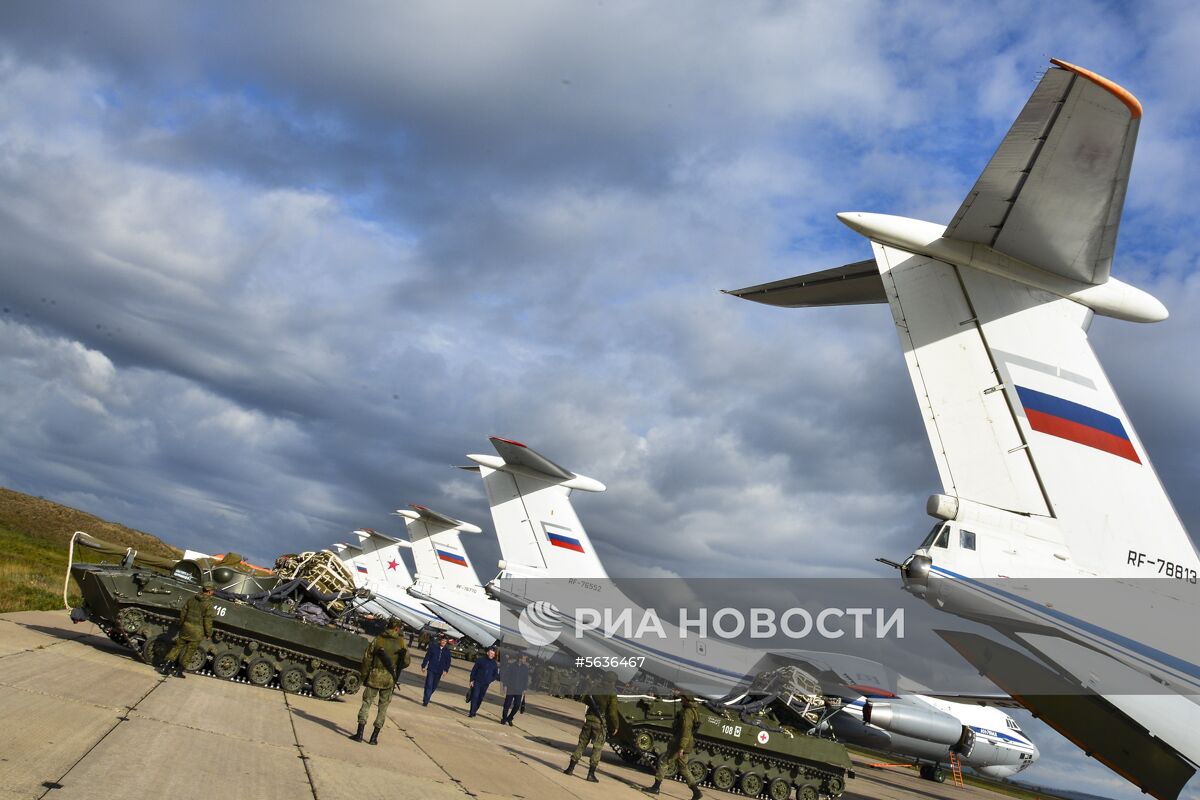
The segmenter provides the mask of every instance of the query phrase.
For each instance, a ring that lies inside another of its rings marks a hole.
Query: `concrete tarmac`
[[[418,650],[393,701],[377,747],[350,741],[361,696],[328,701],[202,676],[165,678],[107,639],[93,624],[71,625],[66,612],[21,612],[0,618],[0,800],[142,797],[178,800],[258,800],[265,798],[329,800],[447,800],[467,797],[600,800],[646,798],[638,789],[651,783],[652,775],[622,762],[610,749],[604,753],[600,784],[585,782],[586,760],[571,777],[561,773],[576,742],[583,707],[576,702],[533,694],[513,727],[498,724],[503,690],[495,684],[477,718],[468,718],[464,695],[470,665],[456,660],[429,707],[422,707]],[[912,770],[874,770],[856,758],[857,779],[851,780],[844,798],[891,800],[1000,798],[989,791],[923,782]],[[665,782],[662,797],[679,800],[691,796],[683,782]],[[706,798],[734,797],[707,787]]]

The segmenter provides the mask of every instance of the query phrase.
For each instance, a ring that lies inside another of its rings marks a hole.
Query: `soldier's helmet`
[[[392,616],[388,621],[387,626],[387,630],[400,630],[402,626],[401,620]]]
[[[206,592],[211,592],[215,590],[214,584],[210,581],[202,581],[201,587],[201,591]]]

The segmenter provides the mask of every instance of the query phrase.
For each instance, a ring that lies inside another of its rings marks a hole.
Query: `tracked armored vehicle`
[[[854,770],[845,746],[829,737],[828,718],[840,710],[840,698],[820,696],[816,683],[799,669],[785,668],[756,681],[749,691],[730,701],[700,704],[700,725],[694,732],[695,745],[687,767],[698,781],[722,790],[775,800],[785,800],[794,793],[799,800],[817,800],[822,796],[839,798]],[[617,698],[622,723],[612,745],[625,761],[651,767],[667,755],[675,716],[682,708],[679,700],[629,696]],[[673,758],[667,767],[667,777],[679,778]]]
[[[214,584],[213,638],[198,647],[185,669],[225,679],[240,680],[259,686],[275,686],[289,693],[309,693],[323,699],[357,692],[360,685],[359,668],[368,642],[364,637],[338,624],[362,598],[347,571],[333,554],[324,551],[281,557],[274,572],[233,568],[206,560],[174,562],[107,545],[83,533],[72,540],[102,554],[98,563],[74,563],[74,546],[69,574],[82,593],[82,603],[71,611],[73,621],[92,621],[114,641],[127,647],[146,663],[159,664],[177,633],[180,608],[206,581]]]

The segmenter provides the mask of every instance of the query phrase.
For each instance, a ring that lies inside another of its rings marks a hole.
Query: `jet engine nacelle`
[[[960,747],[972,742],[973,737],[957,718],[931,708],[925,708],[911,704],[892,701],[869,701],[864,704],[863,721],[893,733],[945,745],[961,753]]]

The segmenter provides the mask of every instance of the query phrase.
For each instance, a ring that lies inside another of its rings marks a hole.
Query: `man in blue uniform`
[[[438,634],[436,642],[430,644],[421,665],[425,673],[423,705],[427,706],[440,681],[442,675],[450,670],[452,657],[447,634],[443,632]]]
[[[527,655],[522,654],[518,659],[510,658],[501,669],[501,680],[505,688],[505,698],[500,723],[512,726],[514,718],[523,705],[525,693],[529,685],[530,671]]]
[[[468,696],[470,704],[469,717],[475,717],[482,702],[489,686],[498,677],[499,669],[496,659],[497,651],[496,646],[489,646],[484,656],[479,657],[475,662],[470,675],[470,691]]]

